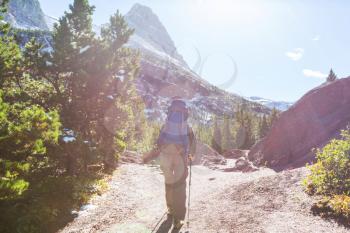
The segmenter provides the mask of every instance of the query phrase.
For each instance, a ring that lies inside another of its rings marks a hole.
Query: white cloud
[[[286,56],[295,61],[297,61],[301,59],[303,57],[304,53],[304,49],[300,48],[298,48],[294,49],[294,50],[290,52],[286,52]]]
[[[319,78],[323,79],[327,77],[328,75],[323,73],[320,71],[315,71],[308,69],[304,69],[303,72],[304,76],[308,77]]]
[[[320,39],[320,35],[317,35],[311,40],[315,41],[319,41]]]

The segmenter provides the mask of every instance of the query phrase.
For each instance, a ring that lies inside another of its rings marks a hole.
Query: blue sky
[[[202,63],[202,69],[196,71],[205,79],[216,85],[220,85],[229,79],[234,71],[233,61],[237,64],[238,76],[233,84],[224,88],[228,91],[245,96],[258,96],[276,100],[296,101],[305,93],[323,82],[331,67],[339,77],[346,77],[350,75],[349,69],[350,65],[350,32],[349,28],[350,16],[350,1],[329,0],[232,0],[89,0],[96,8],[93,22],[98,25],[107,22],[109,17],[118,9],[125,15],[135,2],[150,6],[164,24],[179,50],[191,68],[199,58],[196,51],[198,49]],[[51,16],[60,17],[73,0],[39,0],[45,13]]]

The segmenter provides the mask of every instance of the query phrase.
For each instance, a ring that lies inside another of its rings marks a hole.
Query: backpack
[[[169,144],[173,144],[178,145],[183,147],[186,156],[189,152],[189,143],[190,145],[189,138],[189,126],[187,122],[188,116],[188,110],[184,101],[180,100],[173,100],[168,110],[168,112],[165,124],[164,125],[161,130],[157,143],[160,148],[163,145]]]

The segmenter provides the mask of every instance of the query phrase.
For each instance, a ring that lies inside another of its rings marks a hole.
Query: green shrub
[[[308,167],[311,172],[304,182],[304,184],[313,190],[316,194],[327,195],[350,195],[350,129],[348,128],[347,130],[343,130],[341,134],[342,138],[333,140],[322,149],[317,149],[316,154],[317,162],[313,165]]]
[[[317,161],[315,164],[307,166],[310,171],[310,173],[303,182],[306,189],[306,192],[312,195],[316,194],[322,196],[321,200],[313,204],[312,211],[316,214],[326,217],[333,217],[344,224],[349,225],[350,221],[350,143],[350,129],[349,127],[341,132],[342,138],[333,140],[323,148],[316,150],[316,155]]]
[[[47,147],[51,145],[56,145],[58,140],[60,124],[58,115],[56,111],[47,112],[41,107],[35,105],[27,106],[26,103],[16,103],[11,105],[3,100],[3,93],[0,89],[0,200],[15,198],[21,195],[29,187],[28,176],[37,170],[47,165],[49,158],[47,154]]]

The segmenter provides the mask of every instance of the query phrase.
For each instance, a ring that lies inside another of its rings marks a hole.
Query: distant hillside
[[[254,97],[256,96],[247,98],[248,100],[256,102],[265,106],[271,109],[276,108],[277,110],[284,111],[288,110],[294,103],[290,102],[282,101],[276,101],[259,97]]]

